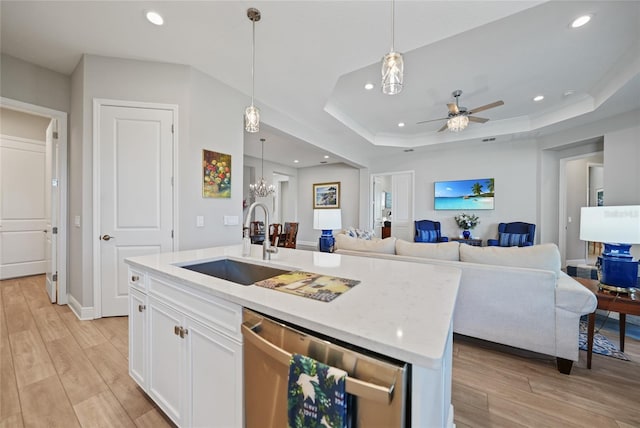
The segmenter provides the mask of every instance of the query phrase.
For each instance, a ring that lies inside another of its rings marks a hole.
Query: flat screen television
[[[494,178],[483,178],[481,179],[476,179],[435,182],[434,197],[434,210],[490,210],[494,209]]]

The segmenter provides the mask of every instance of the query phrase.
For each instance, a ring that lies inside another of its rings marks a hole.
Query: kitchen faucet
[[[264,203],[260,202],[255,202],[250,205],[248,210],[244,226],[247,231],[250,225],[251,215],[257,205],[262,208],[264,212],[265,218],[265,224],[263,246],[263,260],[271,260],[271,253],[278,253],[278,247],[270,247],[270,241],[268,238],[269,216],[269,212],[268,208]]]

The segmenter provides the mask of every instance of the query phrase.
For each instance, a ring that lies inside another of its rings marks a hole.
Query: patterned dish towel
[[[342,428],[346,427],[347,405],[345,388],[346,372],[342,370],[326,365],[311,358],[297,354],[293,354],[290,363],[288,383],[288,423],[290,428]]]

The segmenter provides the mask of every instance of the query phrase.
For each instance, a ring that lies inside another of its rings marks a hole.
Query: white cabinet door
[[[140,292],[132,288],[129,295],[129,374],[142,388],[146,390],[146,382],[147,378],[145,370],[148,365],[146,362],[147,351],[147,328],[148,324],[147,319],[147,297]]]
[[[184,392],[185,356],[185,341],[177,332],[184,324],[184,318],[183,314],[151,297],[148,298],[149,322],[149,364],[148,393],[164,412],[179,426],[184,425],[183,414],[185,396]]]
[[[187,425],[194,427],[240,427],[244,426],[243,420],[242,347],[240,343],[230,339],[194,320],[187,318],[187,364],[187,393],[188,399],[186,412],[188,416]]]

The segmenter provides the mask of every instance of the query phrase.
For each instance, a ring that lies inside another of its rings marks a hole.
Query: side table
[[[626,314],[635,315],[640,315],[640,296],[631,294],[618,293],[599,289],[599,281],[585,278],[573,278],[594,293],[597,298],[597,309],[600,309],[619,313],[620,349],[624,353],[625,328],[626,322]],[[587,343],[587,368],[590,369],[591,367],[595,321],[595,311],[589,315]]]
[[[458,242],[474,246],[482,247],[483,240],[481,239],[477,239],[471,238],[467,239],[463,238],[450,238],[450,241],[458,241]]]

